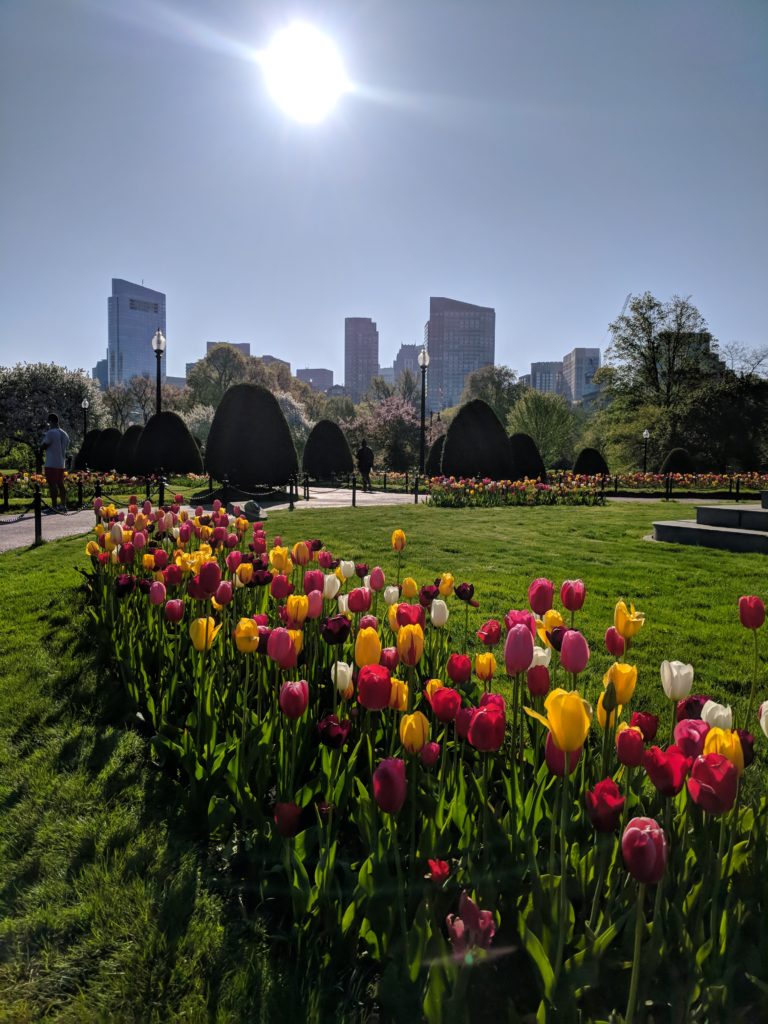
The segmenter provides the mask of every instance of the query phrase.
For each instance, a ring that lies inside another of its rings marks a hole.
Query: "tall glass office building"
[[[428,391],[427,407],[432,412],[457,404],[469,373],[495,362],[495,309],[484,307],[443,297],[430,297],[430,318],[425,327],[425,345],[428,349],[430,361],[427,373]]]
[[[154,380],[156,372],[156,357],[151,345],[152,337],[158,328],[166,335],[166,294],[120,279],[112,279],[112,294],[108,299],[108,386],[125,385],[135,376],[149,375]],[[161,377],[166,380],[166,353],[161,358]]]

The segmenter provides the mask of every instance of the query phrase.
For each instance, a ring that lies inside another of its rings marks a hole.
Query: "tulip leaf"
[[[528,927],[523,914],[518,914],[518,928],[523,946],[530,957],[539,974],[545,996],[551,1001],[554,985],[554,970],[540,941]]]

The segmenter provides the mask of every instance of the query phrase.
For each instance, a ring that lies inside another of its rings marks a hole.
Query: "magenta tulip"
[[[384,813],[395,814],[401,810],[407,796],[406,764],[402,759],[389,758],[381,761],[373,773],[373,793],[376,803]]]
[[[526,625],[518,623],[512,626],[507,635],[504,651],[505,664],[508,675],[513,676],[528,670],[533,658],[533,637]]]
[[[199,573],[199,578],[200,586],[208,597],[214,596],[221,581],[221,570],[217,562],[206,562],[201,565]]]
[[[626,644],[624,639],[612,625],[607,630],[605,634],[605,644],[608,651],[614,658],[620,658],[624,653]]]
[[[281,687],[279,694],[279,705],[286,717],[293,720],[301,717],[307,708],[308,700],[308,683],[302,679],[301,681],[286,681]]]
[[[758,596],[753,595],[749,596],[743,596],[739,598],[738,607],[741,624],[747,629],[756,630],[762,626],[766,618],[766,610],[763,602]]]
[[[572,612],[579,611],[583,606],[586,594],[585,584],[581,579],[575,580],[567,580],[563,582],[560,592],[560,597],[563,607]]]
[[[660,881],[665,871],[668,855],[667,841],[663,830],[654,819],[638,817],[631,820],[625,828],[621,842],[621,849],[626,868],[639,883],[646,884],[654,884]]]
[[[530,585],[528,591],[529,604],[534,613],[541,617],[553,607],[554,586],[553,582],[545,578],[537,578]]]
[[[183,618],[184,610],[183,600],[177,599],[167,601],[164,611],[166,620],[173,623],[177,623]]]
[[[561,663],[565,671],[576,674],[580,673],[585,669],[590,657],[590,652],[586,639],[580,631],[570,629],[565,631],[562,640],[560,654]]]
[[[149,594],[149,601],[151,605],[156,606],[162,605],[166,597],[166,589],[164,583],[157,581],[153,581],[150,587]]]
[[[710,727],[705,721],[694,719],[684,719],[676,724],[674,731],[674,743],[686,757],[695,758],[703,753],[705,739]]]

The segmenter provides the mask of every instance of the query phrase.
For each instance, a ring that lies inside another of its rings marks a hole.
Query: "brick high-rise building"
[[[430,361],[427,373],[428,391],[427,408],[434,412],[457,404],[469,374],[485,366],[493,365],[495,360],[495,309],[442,297],[430,297],[430,317],[425,327],[425,345],[428,350]]]
[[[345,389],[348,396],[357,404],[369,390],[372,379],[379,374],[379,337],[376,323],[371,318],[349,317],[345,319]]]

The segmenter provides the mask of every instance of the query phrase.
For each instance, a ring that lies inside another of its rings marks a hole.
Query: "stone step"
[[[745,530],[768,532],[768,508],[764,508],[754,505],[743,505],[731,504],[729,505],[715,505],[697,506],[696,515],[696,522],[703,525],[726,527]]]
[[[768,491],[762,491],[761,494],[761,503],[762,507],[768,509]]]
[[[657,522],[653,524],[654,529],[653,538],[658,541],[682,544],[702,546],[742,553],[763,553],[768,555],[768,534],[760,531],[706,525],[692,521],[679,520]]]

